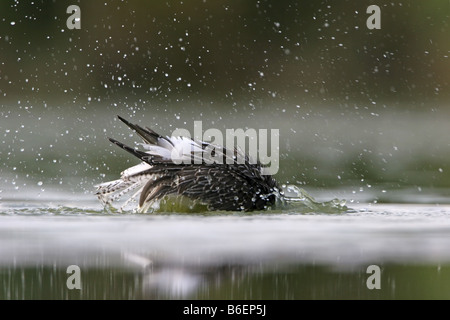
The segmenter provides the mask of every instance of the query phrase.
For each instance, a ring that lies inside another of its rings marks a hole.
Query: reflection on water
[[[241,266],[226,265],[201,269],[192,269],[155,267],[147,270],[131,271],[127,269],[106,267],[102,268],[82,268],[80,290],[69,290],[66,285],[68,275],[65,269],[50,266],[18,267],[4,267],[0,269],[0,299],[440,299],[450,299],[450,265],[394,264],[381,264],[381,286],[379,290],[367,288],[366,282],[369,276],[365,267],[355,267],[348,269],[343,269],[311,264],[299,264],[285,267],[253,265]]]
[[[368,299],[377,298],[449,298],[450,256],[450,223],[448,219],[450,207],[443,205],[388,205],[354,204],[353,210],[339,214],[302,214],[293,210],[269,213],[200,215],[172,214],[143,215],[133,214],[108,214],[99,209],[96,202],[83,201],[84,208],[69,205],[56,207],[12,201],[0,204],[0,299],[24,299],[38,298],[61,299],[309,299],[348,298]],[[381,267],[381,290],[369,290],[366,285],[369,264]],[[66,268],[71,265],[78,265],[81,271],[81,290],[69,290],[65,284],[69,276]]]

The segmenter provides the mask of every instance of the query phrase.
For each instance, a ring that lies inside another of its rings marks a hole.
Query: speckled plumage
[[[118,200],[127,193],[135,192],[122,207],[139,196],[138,212],[146,212],[152,203],[168,195],[183,196],[207,205],[209,210],[222,210],[243,211],[262,210],[274,205],[279,197],[279,187],[276,180],[271,176],[262,174],[262,166],[258,163],[251,163],[247,155],[234,148],[232,161],[227,164],[225,160],[230,160],[225,147],[212,145],[208,143],[181,137],[163,137],[149,128],[143,128],[120,117],[118,118],[135,131],[145,142],[141,145],[146,151],[137,150],[109,137],[110,141],[139,158],[143,163],[123,171],[120,179],[98,185],[96,194],[105,205]],[[223,164],[211,163],[210,159],[204,159],[204,149],[214,147],[213,156],[223,157]],[[181,160],[192,160],[184,163],[176,163],[169,157],[174,151],[181,155]],[[189,153],[183,152],[185,145],[189,146]],[[241,164],[235,160],[240,156],[244,160]],[[193,161],[198,158],[202,156],[200,164]]]

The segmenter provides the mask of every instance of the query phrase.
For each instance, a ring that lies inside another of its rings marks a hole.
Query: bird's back
[[[141,151],[125,145],[111,138],[113,143],[140,159],[142,163],[123,171],[120,179],[98,185],[97,196],[106,204],[119,200],[124,195],[135,190],[133,195],[127,200],[126,204],[139,196],[139,211],[147,211],[151,204],[167,196],[183,196],[206,205],[209,210],[224,210],[243,211],[262,210],[274,205],[279,195],[279,188],[276,180],[271,175],[262,175],[262,168],[259,162],[252,163],[247,155],[236,149],[230,151],[221,146],[217,146],[204,142],[181,137],[163,137],[152,130],[130,123],[124,119],[118,118],[135,131],[144,141],[142,147],[147,151]],[[211,160],[221,159],[220,163]]]

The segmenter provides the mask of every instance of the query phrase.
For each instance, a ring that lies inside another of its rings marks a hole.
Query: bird
[[[287,199],[274,176],[263,174],[263,167],[259,161],[254,161],[238,147],[228,151],[226,147],[182,136],[163,136],[148,127],[143,127],[118,116],[118,119],[134,131],[143,141],[141,150],[126,145],[108,136],[110,142],[133,155],[140,160],[139,164],[122,171],[119,179],[97,185],[96,195],[106,208],[121,199],[126,195],[133,193],[120,208],[120,210],[139,198],[135,212],[146,213],[163,199],[170,197],[183,197],[200,204],[210,211],[241,211],[248,212],[258,210],[266,210],[285,203]],[[227,160],[220,163],[213,162],[206,156],[205,150],[214,150],[210,153],[217,159]]]

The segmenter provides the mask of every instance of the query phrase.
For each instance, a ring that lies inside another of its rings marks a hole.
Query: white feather
[[[133,176],[141,173],[151,168],[152,166],[147,163],[143,162],[139,164],[129,168],[121,172],[121,175],[122,179],[127,179]]]

